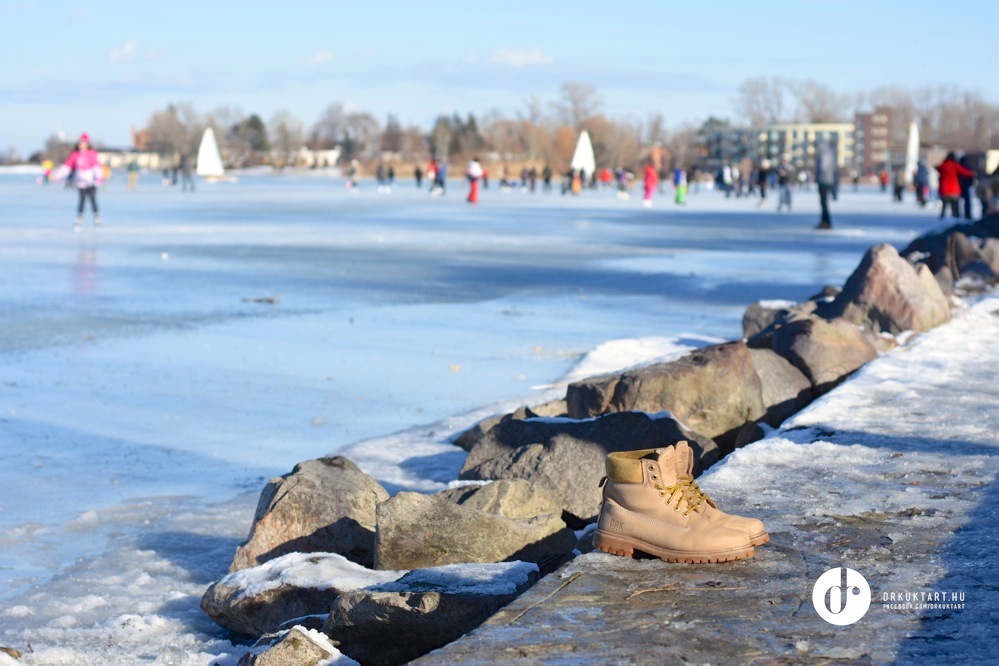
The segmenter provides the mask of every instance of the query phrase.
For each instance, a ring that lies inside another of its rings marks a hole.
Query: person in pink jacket
[[[91,147],[88,134],[83,133],[80,138],[77,147],[57,171],[54,180],[59,181],[64,179],[72,172],[79,195],[79,200],[77,214],[74,225],[74,231],[80,231],[85,203],[89,198],[94,217],[94,227],[99,227],[101,223],[96,197],[97,188],[104,181],[104,168],[99,162],[97,152]]]
[[[652,205],[653,194],[659,182],[657,171],[650,160],[645,163],[643,180],[644,192],[643,206],[649,209]]]

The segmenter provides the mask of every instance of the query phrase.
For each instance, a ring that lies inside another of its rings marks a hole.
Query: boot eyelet
[[[660,492],[660,494],[659,492],[660,496],[665,496],[665,492]]]
[[[652,480],[656,480],[657,478],[657,476],[656,475],[652,475],[651,478]]]

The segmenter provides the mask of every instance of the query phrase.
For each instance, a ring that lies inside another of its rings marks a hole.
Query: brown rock
[[[765,411],[762,401],[760,380],[753,366],[748,347],[744,342],[733,342],[699,349],[678,360],[644,367],[623,373],[616,387],[610,410],[619,412],[636,410],[651,413],[667,411],[687,427],[721,443],[730,443],[743,425],[763,417]]]
[[[408,492],[401,492],[378,506],[375,566],[379,569],[415,569],[442,565],[473,562],[486,563],[516,560],[543,563],[570,553],[575,543],[575,535],[564,524],[558,506],[554,512],[525,519],[514,519],[455,503],[439,496]]]
[[[777,427],[786,419],[810,403],[813,397],[812,385],[806,376],[783,357],[768,349],[750,349],[750,357],[761,382],[761,394],[766,413],[764,421],[772,427]]]
[[[843,290],[824,314],[828,318],[841,317],[856,324],[867,325],[875,331],[884,331],[895,334],[908,330],[926,331],[949,319],[949,305],[932,274],[926,267],[920,270],[901,257],[891,245],[881,244],[870,249],[844,286]]]
[[[290,622],[303,623],[303,618],[327,613],[331,603],[340,594],[357,588],[392,581],[405,572],[376,572],[351,562],[339,555],[330,553],[301,554],[293,553],[269,561],[261,565],[229,574],[211,585],[202,597],[201,608],[217,624],[236,633],[257,637],[283,629]]]
[[[827,320],[812,316],[808,318],[791,322],[774,330],[772,338],[773,351],[786,359],[807,377],[818,394],[828,392],[848,375],[875,357],[877,352],[862,331],[854,324],[843,319]]]
[[[518,562],[480,565],[472,569],[467,565],[440,567],[411,572],[394,583],[343,594],[333,604],[324,630],[338,650],[368,666],[393,666],[407,662],[455,640],[476,627],[536,581],[537,570]]]
[[[271,480],[261,494],[248,540],[237,549],[230,572],[253,566],[290,552],[329,552],[338,553],[359,564],[370,567],[373,562],[375,506],[389,497],[385,489],[345,457],[337,456],[301,462],[288,474]]]
[[[327,663],[340,654],[329,642],[327,638],[317,632],[311,632],[301,627],[293,627],[290,631],[261,653],[257,654],[249,653],[239,660],[237,666],[320,666]]]

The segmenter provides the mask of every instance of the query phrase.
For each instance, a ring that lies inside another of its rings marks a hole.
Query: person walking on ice
[[[818,184],[821,212],[821,219],[816,229],[832,229],[828,203],[829,196],[835,186],[837,169],[836,156],[829,143],[825,140],[820,140],[818,144],[818,152],[815,163],[815,179]]]
[[[58,181],[66,178],[70,173],[74,173],[74,181],[79,193],[79,200],[76,218],[74,224],[74,231],[80,231],[86,201],[89,199],[94,217],[95,228],[102,226],[96,196],[97,187],[101,185],[104,179],[104,167],[100,164],[96,150],[91,147],[88,133],[83,133],[79,140],[78,146],[56,172],[54,180]]]
[[[469,193],[466,201],[474,204],[478,203],[479,187],[479,182],[483,175],[483,170],[477,157],[473,157],[468,164],[466,172],[466,176],[469,182]]]

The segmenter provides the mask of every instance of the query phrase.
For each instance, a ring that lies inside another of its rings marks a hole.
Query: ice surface
[[[651,211],[603,192],[571,197],[484,192],[478,208],[467,207],[457,190],[435,200],[403,183],[387,198],[363,184],[359,194],[349,197],[336,179],[245,175],[237,184],[203,185],[192,196],[159,185],[158,174],[143,174],[135,194],[116,178],[99,194],[106,228],[71,233],[75,192],[35,185],[34,175],[4,171],[0,176],[5,212],[0,234],[0,448],[4,456],[0,505],[0,644],[33,648],[22,664],[154,662],[162,654],[179,664],[233,663],[245,651],[202,614],[197,604],[207,585],[225,575],[236,545],[246,537],[260,488],[299,461],[337,451],[351,458],[390,489],[436,491],[454,481],[465,455],[448,440],[480,418],[559,396],[569,380],[679,355],[686,349],[740,336],[744,306],[759,299],[805,299],[827,283],[841,284],[869,246],[883,241],[903,245],[935,219],[933,211],[895,206],[874,191],[844,191],[835,206],[832,233],[812,231],[818,212],[816,193],[796,193],[793,216],[755,209],[755,202],[693,192],[682,210],[659,198]],[[898,368],[899,385],[948,369],[945,354],[923,372],[917,363]],[[946,414],[986,407],[975,396],[950,396]]]
[[[515,561],[498,563],[472,563],[444,565],[413,571],[393,582],[382,583],[368,589],[386,592],[431,591],[454,594],[508,595],[513,594],[521,587],[528,583],[530,577],[540,571],[535,563]]]

